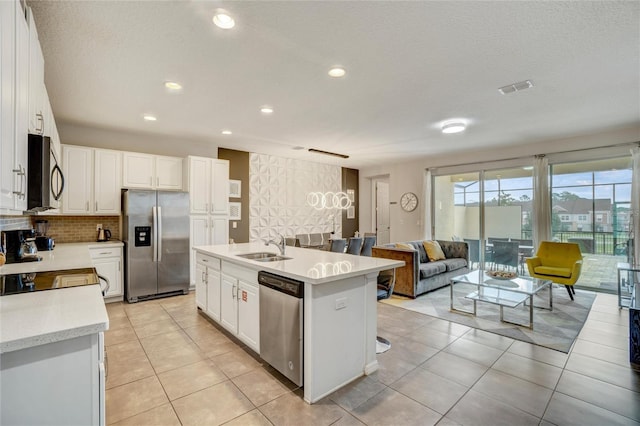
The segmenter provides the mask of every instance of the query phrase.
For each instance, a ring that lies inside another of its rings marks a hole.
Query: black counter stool
[[[377,279],[378,284],[377,289],[377,301],[388,299],[392,295],[395,283],[395,267],[394,269],[380,272]],[[386,339],[377,335],[376,346],[376,353],[379,354],[385,352],[391,348],[391,343]]]

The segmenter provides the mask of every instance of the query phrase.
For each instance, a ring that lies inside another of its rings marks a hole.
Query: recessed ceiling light
[[[235,22],[233,18],[228,14],[230,13],[220,9],[216,11],[213,17],[213,23],[218,27],[222,29],[230,29],[235,26]]]
[[[339,78],[344,76],[346,75],[346,71],[344,68],[340,67],[333,67],[328,71],[328,75],[335,78]]]
[[[171,91],[180,91],[182,90],[182,86],[181,84],[174,81],[166,81],[164,84],[166,89],[170,90]]]
[[[533,170],[534,167],[532,166],[526,166],[521,169],[525,170]]]
[[[143,117],[144,120],[149,122],[153,122],[157,121],[157,117],[153,115],[149,114],[144,114]]]
[[[222,130],[221,134],[222,133],[224,135],[231,135],[232,133],[232,131],[228,130]]]
[[[465,123],[464,123],[460,121],[456,121],[454,122],[449,122],[442,125],[442,133],[449,134],[458,133],[464,131],[466,127]]]
[[[274,111],[273,107],[266,105],[260,108],[261,113],[266,114],[272,114]]]

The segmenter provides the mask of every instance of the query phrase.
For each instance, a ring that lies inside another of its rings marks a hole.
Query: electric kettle
[[[97,241],[99,242],[103,242],[108,241],[111,237],[111,233],[109,229],[104,229],[100,228],[98,231],[97,237]]]

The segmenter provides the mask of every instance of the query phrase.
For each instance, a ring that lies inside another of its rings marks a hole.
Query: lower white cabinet
[[[0,424],[5,425],[21,424],[72,425],[105,425],[105,381],[104,338],[102,333],[92,334],[6,353],[0,354],[0,408]]]
[[[123,256],[122,247],[107,247],[101,248],[90,248],[90,253],[94,267],[99,275],[103,276],[109,280],[109,288],[104,297],[110,301],[118,301],[123,299]]]
[[[259,289],[257,281],[257,271],[249,269],[208,256],[197,253],[196,258],[196,302],[203,312],[234,335],[257,353],[260,347],[259,342]]]

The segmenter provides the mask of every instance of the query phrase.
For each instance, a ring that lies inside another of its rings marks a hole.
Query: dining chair
[[[501,265],[514,268],[517,272],[520,260],[519,247],[519,242],[499,241],[493,241],[493,262],[494,266]]]
[[[360,254],[360,255],[365,256],[372,256],[372,248],[376,243],[377,238],[375,234],[371,236],[365,236],[363,242],[362,248]]]
[[[331,241],[330,250],[331,252],[344,253],[346,246],[347,241],[343,238],[339,238],[341,239],[333,239],[329,241]]]
[[[359,255],[361,251],[363,243],[363,238],[361,237],[352,237],[348,239],[348,242],[346,251],[348,254]]]
[[[465,237],[464,241],[467,242],[468,246],[469,261],[470,263],[469,267],[471,269],[473,262],[479,265],[480,259],[480,240],[476,239],[466,239]]]

